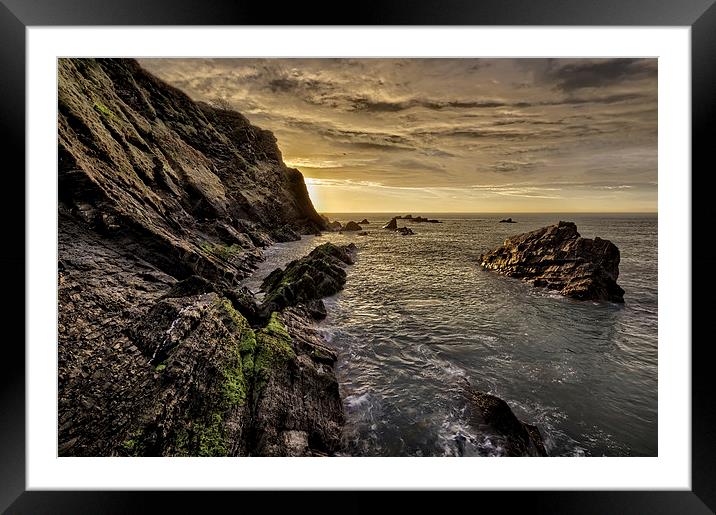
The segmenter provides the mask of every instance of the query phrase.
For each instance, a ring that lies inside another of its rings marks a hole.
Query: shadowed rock
[[[366,219],[364,218],[362,221],[358,222],[358,224],[362,225],[366,225],[371,223]]]
[[[480,265],[486,269],[527,281],[536,286],[557,290],[563,295],[580,300],[589,300],[623,302],[624,290],[616,283],[619,273],[620,252],[612,242],[600,238],[588,239],[580,236],[574,223],[561,221],[557,224],[506,239],[504,245],[480,256]]]
[[[356,231],[360,231],[361,229],[360,225],[357,223],[353,221],[349,221],[343,228],[344,231],[348,231],[351,232]]]
[[[413,235],[415,234],[413,230],[407,227],[397,228],[397,233],[403,235]]]
[[[512,218],[506,218],[508,219],[504,219],[500,220],[500,223],[517,223],[517,222],[512,220]]]
[[[384,229],[396,231],[398,227],[397,224],[397,220],[398,219],[394,218],[388,222],[384,225],[381,227]]]
[[[523,422],[516,417],[507,403],[498,397],[478,391],[468,386],[466,390],[471,423],[477,429],[491,438],[494,444],[502,449],[505,456],[547,456],[547,454],[542,437],[537,427]]]

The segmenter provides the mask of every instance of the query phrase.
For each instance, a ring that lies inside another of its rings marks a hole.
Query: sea
[[[443,221],[439,224],[398,221],[416,232],[406,237],[380,228],[396,213],[327,213],[331,221],[368,220],[367,237],[347,232],[303,237],[300,241],[276,244],[266,250],[266,260],[244,283],[256,293],[264,276],[327,241],[337,244],[355,243],[358,247],[355,264],[348,267],[345,290],[324,300],[329,316],[317,326],[338,355],[337,374],[346,414],[344,437],[347,456],[499,456],[503,450],[471,426],[464,388],[466,380],[473,388],[504,398],[518,418],[539,428],[550,456],[657,456],[657,369],[658,357],[657,282],[657,218],[656,214],[513,214],[514,224],[498,222],[507,215],[411,213]],[[554,224],[561,220],[575,222],[582,237],[610,239],[621,252],[619,283],[625,291],[625,304],[573,300],[515,279],[480,269],[479,255],[502,244],[507,237]]]

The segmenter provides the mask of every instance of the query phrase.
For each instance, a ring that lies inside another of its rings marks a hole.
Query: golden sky
[[[315,206],[320,212],[635,212],[657,211],[657,59],[277,59],[139,59],[147,69],[201,101],[225,100],[258,126],[274,131],[286,163],[302,171]]]

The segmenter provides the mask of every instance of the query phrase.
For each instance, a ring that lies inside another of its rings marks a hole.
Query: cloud
[[[562,66],[556,66],[546,74],[555,84],[554,88],[567,92],[588,88],[602,88],[617,84],[647,78],[647,79],[656,78],[657,70],[655,60],[620,58],[601,61],[569,63]]]
[[[451,198],[483,202],[517,202],[538,207],[530,202],[564,201],[576,196],[586,205],[594,199],[620,201],[626,210],[632,201],[641,208],[647,200],[656,208],[656,187],[644,185],[657,179],[657,59],[240,59],[142,59],[142,65],[198,100],[224,99],[257,125],[273,131],[287,163],[302,170],[306,178],[354,182],[312,185],[336,192],[342,187],[382,193],[396,202],[404,187],[416,188],[413,198],[419,198],[418,188],[429,191],[430,198]],[[494,184],[494,189],[473,189],[475,184]],[[558,191],[544,190],[550,187],[562,188]]]

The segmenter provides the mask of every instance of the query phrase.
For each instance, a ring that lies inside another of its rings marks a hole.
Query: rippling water
[[[369,219],[368,236],[330,233],[274,246],[267,251],[267,260],[246,284],[254,290],[271,270],[301,256],[325,240],[340,244],[354,241],[358,247],[357,263],[349,268],[346,290],[326,300],[329,317],[319,326],[339,354],[338,374],[347,417],[345,436],[350,455],[413,456],[488,455],[498,452],[469,425],[459,386],[463,376],[477,388],[505,399],[518,417],[541,428],[550,455],[581,456],[657,456],[657,220],[655,215],[519,215],[517,224],[500,224],[498,215],[415,214],[443,220],[443,224],[407,224],[417,232],[414,236],[402,236],[379,229],[389,215],[359,214],[328,214],[339,221]],[[576,222],[581,236],[611,239],[621,251],[619,284],[626,290],[624,305],[575,301],[478,268],[477,259],[481,253],[501,244],[506,237],[555,223],[560,219]]]

